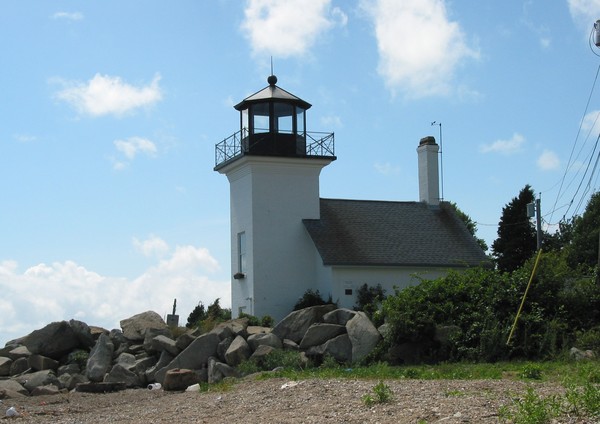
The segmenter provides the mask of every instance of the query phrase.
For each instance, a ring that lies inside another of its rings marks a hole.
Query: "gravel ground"
[[[3,411],[14,405],[20,416],[4,419],[22,423],[253,423],[467,423],[496,423],[500,421],[498,413],[501,405],[512,405],[514,398],[524,394],[528,385],[532,385],[540,396],[561,395],[564,389],[557,385],[506,380],[397,380],[384,381],[394,393],[390,402],[367,407],[361,397],[371,392],[377,381],[344,379],[291,381],[283,379],[252,380],[246,379],[233,385],[230,390],[205,392],[166,392],[162,390],[133,389],[105,394],[67,393],[51,396],[28,397],[2,400]],[[582,423],[590,421],[564,419],[555,423]]]

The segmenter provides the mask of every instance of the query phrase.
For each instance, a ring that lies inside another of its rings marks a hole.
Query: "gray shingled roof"
[[[321,256],[324,265],[357,265],[451,267],[490,265],[487,257],[448,203],[442,202],[439,208],[433,208],[422,202],[365,201],[360,200],[320,199],[320,207],[321,219],[308,219],[302,220]]]

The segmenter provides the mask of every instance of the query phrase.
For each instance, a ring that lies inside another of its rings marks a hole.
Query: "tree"
[[[503,208],[498,230],[498,237],[492,244],[492,252],[499,270],[505,272],[511,272],[522,266],[536,251],[537,243],[536,231],[535,227],[527,215],[527,204],[534,202],[534,192],[530,185],[526,185],[520,192],[518,196],[514,198]]]
[[[572,240],[572,244],[570,248],[568,257],[569,263],[572,267],[583,264],[593,268],[598,262],[599,231],[600,221],[600,192],[596,192],[590,198],[583,215],[574,219],[574,226]]]
[[[488,246],[484,239],[476,237],[477,228],[477,224],[471,218],[471,217],[464,212],[458,207],[456,203],[450,201],[450,204],[453,208],[458,217],[463,221],[467,229],[470,233],[476,240],[479,245],[484,252],[488,250]]]
[[[204,306],[202,302],[199,302],[197,306],[193,310],[188,317],[186,325],[187,328],[192,328],[197,326],[203,320],[207,318],[207,314]]]

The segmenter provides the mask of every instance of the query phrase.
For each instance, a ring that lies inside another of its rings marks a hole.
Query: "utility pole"
[[[531,203],[527,204],[527,214],[529,218],[536,217],[536,223],[537,245],[538,252],[542,246],[542,239],[541,216],[541,192],[539,196],[535,201],[535,203]]]

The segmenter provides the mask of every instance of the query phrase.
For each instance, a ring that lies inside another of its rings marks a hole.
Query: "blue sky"
[[[214,145],[239,129],[239,114],[231,106],[266,86],[272,57],[278,85],[314,105],[307,113],[307,130],[335,132],[337,160],[321,173],[321,197],[382,200],[418,200],[416,148],[421,137],[440,134],[433,121],[442,122],[444,199],[455,202],[478,223],[478,235],[492,244],[503,207],[528,183],[541,195],[545,226],[551,230],[562,217],[582,212],[588,197],[599,185],[593,170],[600,94],[592,89],[600,61],[600,49],[590,47],[590,32],[600,13],[600,0],[529,1],[357,0],[324,0],[104,1],[100,2],[7,0],[0,3],[0,89],[0,343],[23,335],[52,321],[75,318],[91,324],[116,329],[120,320],[147,310],[169,314],[175,297],[182,323],[200,300],[207,304],[220,296],[222,306],[230,306],[229,186],[226,178],[214,171]]]

